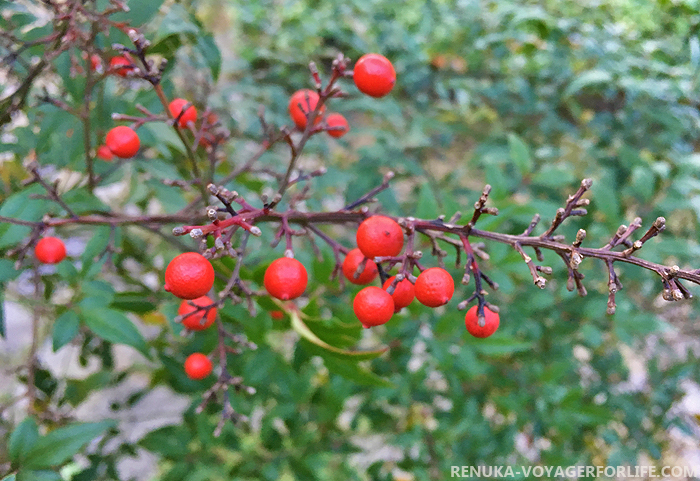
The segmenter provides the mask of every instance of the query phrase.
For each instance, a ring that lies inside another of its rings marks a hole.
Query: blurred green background
[[[347,116],[352,131],[339,142],[318,135],[309,142],[302,163],[306,169],[326,165],[328,174],[313,181],[308,210],[334,210],[376,186],[389,169],[397,173],[392,189],[377,196],[385,213],[425,218],[469,212],[486,182],[493,186],[490,202],[501,214],[480,220],[478,228],[510,233],[522,233],[536,212],[548,222],[584,177],[594,179],[588,216],[568,220],[560,230],[571,241],[579,227],[588,230],[585,247],[603,246],[619,226],[641,216],[645,230],[658,215],[667,218],[667,230],[642,248],[640,258],[685,268],[699,265],[700,171],[700,4],[697,0],[589,2],[571,1],[454,1],[400,2],[385,0],[236,2],[201,0],[176,2],[129,2],[133,11],[123,17],[142,27],[155,52],[171,59],[164,83],[166,92],[214,109],[233,136],[225,148],[229,162],[216,170],[220,179],[250,156],[262,136],[257,111],[262,104],[271,125],[288,124],[287,103],[293,91],[311,86],[308,63],[314,60],[324,76],[339,52],[354,60],[366,52],[380,52],[393,62],[399,79],[392,94],[380,100],[362,96],[349,81],[343,84],[349,98],[332,100],[329,109]],[[171,324],[146,334],[158,360],[116,369],[105,340],[96,347],[83,340],[81,355],[100,359],[98,368],[89,378],[68,380],[66,390],[46,382],[46,403],[76,409],[92,391],[118,386],[136,372],[149,379],[124,410],[158,385],[192,397],[182,421],[132,438],[113,435],[111,449],[90,455],[72,480],[107,479],[119,463],[144,449],[156,455],[151,480],[401,480],[448,479],[452,465],[685,465],[697,454],[698,398],[687,399],[699,382],[698,301],[670,304],[661,300],[661,283],[653,273],[629,266],[617,266],[623,286],[615,316],[606,316],[607,274],[602,262],[583,260],[587,298],[566,290],[566,271],[558,256],[545,252],[546,264],[555,268],[544,291],[536,288],[521,257],[508,246],[486,243],[490,259],[479,264],[501,287],[487,299],[501,308],[501,328],[491,339],[477,340],[467,334],[456,303],[469,296],[471,286],[461,287],[447,308],[431,310],[415,303],[385,326],[361,334],[349,305],[356,288],[326,280],[332,268],[332,253],[324,248],[325,262],[316,261],[309,243],[297,244],[297,257],[312,268],[307,312],[315,319],[310,327],[334,345],[391,348],[381,358],[358,363],[335,357],[296,337],[287,320],[273,323],[265,300],[254,318],[241,306],[226,305],[221,316],[232,329],[243,331],[260,348],[230,358],[231,368],[258,392],[233,398],[234,406],[252,418],[251,424],[225,426],[221,438],[211,436],[219,417],[218,405],[194,414],[207,383],[186,382],[179,369],[186,353],[215,346],[215,332],[178,339]],[[128,229],[119,229],[117,267],[136,262],[138,275],[117,268],[118,284],[102,272],[59,270],[45,281],[72,285],[74,299],[84,299],[86,286],[100,281],[113,291],[106,307],[136,315],[137,325],[153,312],[130,301],[150,302],[170,320],[178,304],[137,277],[163,270],[153,259],[173,257],[173,247]],[[183,147],[168,129],[148,125],[142,136],[149,160],[125,165],[105,177],[105,186],[130,179],[110,208],[147,210],[155,202],[167,214],[186,206],[189,194],[164,186],[158,179],[188,179]],[[34,150],[43,161],[70,170],[84,170],[81,135],[66,136],[76,121],[50,105],[28,108],[28,125],[14,127],[2,171],[4,208],[29,194],[19,186],[22,160]],[[108,112],[136,113],[137,102],[157,111],[158,100],[147,86],[130,87],[108,78],[94,118],[95,140],[113,124]],[[268,230],[261,241],[252,241],[243,277],[259,283],[266,264],[283,251],[267,247],[273,233]],[[263,175],[248,174],[229,185],[251,200],[274,185]],[[82,92],[58,58],[56,87],[78,105]],[[261,157],[260,167],[284,170],[288,150],[282,145]],[[107,206],[75,186],[66,193],[87,210]],[[326,231],[352,247],[351,226]],[[126,39],[114,32],[96,39],[101,48]],[[7,249],[22,233],[0,232],[0,248]],[[450,251],[446,264],[457,280],[462,276]],[[20,14],[5,2],[3,7],[16,22]],[[66,310],[46,297],[56,316]],[[9,293],[20,282],[5,275]],[[65,230],[78,238],[95,233]],[[19,421],[5,416],[6,430]],[[42,203],[35,215],[54,208]],[[93,283],[77,282],[93,274]]]

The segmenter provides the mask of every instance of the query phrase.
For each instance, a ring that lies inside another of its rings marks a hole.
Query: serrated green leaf
[[[22,465],[23,468],[37,469],[46,468],[62,464],[80,451],[82,447],[108,429],[116,426],[116,422],[110,420],[93,423],[78,424],[55,429],[37,440],[32,449],[28,452]]]
[[[521,176],[525,176],[531,173],[533,169],[533,164],[528,147],[520,137],[513,133],[508,133],[508,141],[510,152],[510,156]]]
[[[53,350],[56,351],[73,340],[79,331],[80,321],[79,317],[76,312],[70,310],[65,312],[55,320],[53,325],[52,342]]]
[[[105,308],[103,309],[86,309],[81,313],[81,317],[84,323],[98,336],[110,342],[132,346],[149,359],[150,355],[146,341],[132,322],[121,312],[113,309]]]
[[[17,426],[12,433],[9,440],[9,457],[12,462],[17,463],[21,461],[33,447],[39,438],[38,429],[36,422],[33,418],[27,417],[20,423]]]
[[[290,313],[292,328],[304,338],[315,345],[325,349],[328,353],[345,358],[353,359],[357,361],[373,359],[381,355],[386,352],[388,348],[371,351],[354,351],[341,349],[330,345],[319,338],[309,328],[301,318],[298,312],[292,311]]]

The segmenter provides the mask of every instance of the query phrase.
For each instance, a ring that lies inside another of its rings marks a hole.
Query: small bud
[[[195,239],[200,238],[204,235],[202,229],[198,228],[194,228],[190,233],[190,236]]]
[[[216,209],[211,207],[207,209],[207,216],[211,222],[216,221],[218,218],[218,213]]]
[[[249,231],[251,234],[257,237],[261,236],[262,234],[262,233],[261,229],[256,226],[252,226]]]
[[[484,327],[485,325],[485,317],[480,315],[478,317],[478,323],[479,327]]]
[[[284,255],[285,257],[290,258],[294,258],[294,255],[293,250],[289,249],[286,249]]]
[[[462,284],[464,285],[468,285],[470,281],[470,277],[469,273],[465,273],[461,281]]]
[[[220,190],[219,187],[211,183],[207,185],[207,189],[212,195],[216,195],[219,194]]]
[[[172,231],[173,235],[178,236],[186,234],[186,231],[184,227],[174,227]]]
[[[400,282],[405,279],[405,275],[402,273],[400,273],[396,275],[396,281],[399,282]]]
[[[546,279],[541,276],[537,276],[534,283],[535,283],[535,285],[541,289],[544,289],[546,284]]]
[[[462,301],[458,304],[457,309],[460,310],[460,311],[465,309],[469,303],[465,300],[466,301]]]
[[[583,188],[587,190],[591,188],[593,182],[592,179],[588,178],[582,180],[581,185]]]
[[[223,240],[220,238],[222,237],[217,237],[214,242],[214,246],[218,252],[218,250],[223,250],[225,246]]]

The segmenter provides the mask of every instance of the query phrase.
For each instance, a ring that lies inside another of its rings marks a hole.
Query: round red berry
[[[415,283],[415,295],[419,302],[429,307],[438,307],[447,303],[452,297],[455,288],[453,279],[447,271],[438,267],[434,267],[425,270],[419,275]]]
[[[178,310],[178,315],[183,316],[182,322],[183,326],[189,330],[196,331],[204,330],[213,324],[216,318],[217,311],[216,307],[212,307],[208,310],[204,309],[198,309],[198,307],[204,307],[211,306],[215,303],[207,296],[202,296],[191,300],[183,300]]]
[[[169,106],[169,110],[174,119],[179,117],[179,121],[178,123],[180,127],[186,127],[189,122],[196,123],[197,115],[197,109],[193,106],[188,107],[181,116],[180,115],[183,109],[187,103],[190,103],[186,100],[181,98],[177,98],[170,102]]]
[[[391,296],[384,290],[376,286],[370,286],[364,288],[358,292],[353,301],[353,309],[355,314],[363,326],[367,328],[384,324],[390,320],[394,313],[394,302]]]
[[[294,299],[302,295],[306,289],[308,281],[308,275],[306,270],[302,263],[292,258],[285,257],[274,260],[268,267],[264,275],[264,285],[269,294],[274,297],[281,300],[289,300]]]
[[[348,123],[344,116],[338,113],[330,113],[326,118],[326,123],[328,128],[327,133],[331,136],[336,138],[340,138],[348,132],[350,128]]]
[[[187,252],[177,256],[167,265],[165,273],[165,290],[180,298],[189,300],[198,298],[207,294],[211,289],[213,285],[215,277],[215,273],[210,261],[200,254],[195,252]]]
[[[365,261],[366,258],[358,248],[355,248],[348,252],[342,265],[342,270],[345,278],[354,284],[361,285],[367,284],[374,280],[378,274],[378,270],[376,265],[373,261],[368,259]],[[364,269],[360,275],[355,279],[355,274],[358,268],[364,261]]]
[[[109,162],[113,160],[114,156],[113,152],[105,145],[101,145],[97,148],[96,157]]]
[[[284,319],[284,315],[283,311],[279,310],[272,310],[274,311],[270,311],[270,315],[273,320],[280,320]]]
[[[62,261],[66,256],[66,249],[62,240],[54,237],[44,237],[35,245],[35,256],[41,263],[48,264],[56,264]]]
[[[303,89],[296,92],[291,96],[288,107],[290,116],[297,128],[301,130],[305,130],[307,123],[307,115],[311,112],[315,110],[319,101],[319,95],[315,92],[309,89]],[[322,106],[313,124],[319,123],[325,110],[325,106]]]
[[[131,158],[137,153],[140,147],[140,140],[136,132],[128,126],[118,126],[111,129],[106,136],[106,145],[113,154],[121,158]]]
[[[407,279],[403,279],[397,283],[393,293],[391,295],[394,302],[396,312],[405,307],[411,304],[414,299],[415,295],[414,285]],[[396,276],[392,276],[383,284],[383,289],[388,291]]]
[[[401,251],[404,242],[403,231],[397,222],[390,218],[385,216],[375,215],[364,220],[360,225],[357,231],[356,236],[357,245],[362,253],[369,258],[388,256],[397,256]]]
[[[396,81],[396,75],[395,70],[391,62],[385,57],[379,54],[373,53],[363,55],[356,63],[353,72],[353,79],[358,89],[365,94],[377,98],[385,96],[393,89]]]
[[[197,380],[203,379],[210,375],[212,371],[212,362],[207,356],[201,353],[194,353],[186,358],[184,365],[185,373],[190,379]]]
[[[124,77],[128,76],[130,71],[134,70],[133,64],[131,60],[125,56],[116,56],[110,59],[109,67],[112,72],[119,76]]]
[[[484,326],[480,326],[478,320],[477,306],[472,306],[467,312],[465,316],[465,324],[467,329],[470,334],[478,338],[485,338],[490,336],[498,329],[500,322],[500,317],[498,313],[493,312],[485,306],[484,309]]]
[[[93,53],[90,57],[90,69],[93,71],[101,71],[102,69],[102,61],[99,55]]]

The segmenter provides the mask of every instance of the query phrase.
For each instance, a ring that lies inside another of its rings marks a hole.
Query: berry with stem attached
[[[401,251],[404,242],[403,231],[397,222],[387,216],[375,215],[364,220],[360,225],[356,234],[356,239],[358,247],[365,256],[371,259],[375,257],[392,256],[397,256]]]
[[[344,260],[342,266],[342,270],[345,278],[353,284],[362,285],[368,284],[374,280],[378,274],[378,269],[376,265],[372,260],[366,259],[365,255],[357,248],[356,248],[349,251]],[[362,272],[356,277],[355,277],[358,267],[364,262],[364,267]]]
[[[178,125],[182,128],[186,128],[189,122],[195,123],[197,119],[197,109],[193,106],[188,107],[183,114],[183,109],[188,102],[187,100],[180,98],[176,98],[169,103],[169,110],[172,116],[177,119],[179,117]]]
[[[110,70],[117,75],[123,77],[127,77],[130,71],[132,71],[134,68],[130,59],[125,56],[116,56],[110,59],[109,66]]]
[[[391,295],[394,302],[396,312],[412,303],[415,296],[415,292],[414,285],[409,280],[404,278],[396,284],[394,291]],[[383,284],[383,289],[388,291],[396,276],[392,276]]]
[[[185,374],[191,379],[196,380],[202,380],[211,374],[213,366],[211,360],[205,355],[201,353],[193,353],[186,358],[184,365]]]
[[[451,299],[455,289],[453,277],[445,270],[439,267],[425,269],[417,278],[415,284],[415,295],[419,302],[429,307],[438,307],[444,305]]]
[[[478,316],[478,306],[474,305],[468,310],[465,316],[465,324],[468,332],[475,337],[480,338],[485,338],[490,336],[498,329],[500,322],[500,318],[499,313],[491,311],[488,307],[484,307],[484,325],[480,327]]]
[[[297,128],[301,130],[305,130],[307,123],[307,118],[308,114],[315,110],[319,101],[319,95],[315,92],[309,89],[303,89],[296,92],[291,96],[288,107],[290,116]],[[325,110],[325,106],[322,106],[313,124],[320,122],[322,115]]]
[[[387,58],[382,55],[374,53],[364,54],[356,63],[353,72],[353,79],[358,89],[365,94],[377,98],[382,97],[390,93],[394,86],[396,81],[396,73],[392,64]]]
[[[183,300],[178,310],[178,315],[183,316],[182,321],[183,326],[189,330],[196,331],[204,330],[213,324],[216,318],[217,310],[215,306],[208,310],[204,309],[198,309],[198,307],[205,307],[214,304],[212,300],[207,296],[202,296],[191,300]]]
[[[210,262],[205,257],[198,253],[194,252],[188,252],[179,255],[172,260],[166,268],[165,275],[165,290],[180,298],[189,300],[198,298],[207,294],[211,289],[213,285],[215,277],[215,272]]]
[[[42,263],[47,264],[56,264],[62,261],[66,256],[66,249],[62,240],[54,237],[43,237],[36,245],[34,250],[36,258]]]
[[[306,289],[308,282],[308,274],[303,264],[294,258],[283,257],[273,261],[266,270],[264,276],[264,285],[269,294],[274,297],[281,300],[289,300],[294,299],[302,295]]]
[[[137,133],[134,130],[127,126],[118,126],[111,129],[106,136],[106,145],[113,154],[120,158],[131,158],[137,153],[140,147],[140,140]]]
[[[348,132],[350,128],[348,123],[344,116],[338,113],[332,113],[326,116],[327,133],[331,136],[335,138],[340,138]]]
[[[394,313],[395,306],[391,295],[386,291],[376,286],[369,286],[358,292],[353,301],[353,310],[358,319],[365,328],[376,326],[384,324],[390,320]]]

